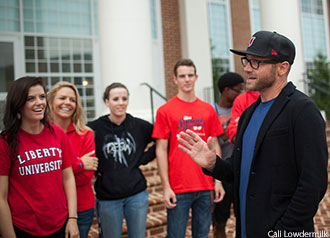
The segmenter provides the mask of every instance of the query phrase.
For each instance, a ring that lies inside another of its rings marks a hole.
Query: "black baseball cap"
[[[284,36],[276,32],[264,31],[257,31],[250,39],[248,45],[247,50],[240,50],[230,49],[230,51],[234,53],[239,55],[246,56],[247,54],[260,57],[266,57],[279,62],[288,61],[292,65],[294,61],[295,55],[295,47],[291,40]]]

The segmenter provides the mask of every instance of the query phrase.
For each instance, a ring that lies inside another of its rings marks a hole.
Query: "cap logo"
[[[278,53],[273,49],[272,48],[271,55],[278,55]]]
[[[248,45],[249,48],[253,43],[256,38],[256,36],[255,38],[254,36],[250,38]]]

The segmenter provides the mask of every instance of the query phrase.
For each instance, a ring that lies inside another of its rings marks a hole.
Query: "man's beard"
[[[263,90],[264,89],[269,88],[274,84],[275,80],[275,73],[276,69],[274,66],[276,65],[273,65],[271,72],[268,75],[261,78],[257,79],[255,83],[250,85],[247,82],[246,85],[246,89],[250,91],[259,91],[259,92]]]

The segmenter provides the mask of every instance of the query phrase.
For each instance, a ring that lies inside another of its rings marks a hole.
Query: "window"
[[[47,90],[49,89],[58,82],[63,81],[71,82],[77,87],[81,97],[87,120],[95,118],[94,99],[94,85],[93,62],[93,57],[92,40],[84,39],[77,39],[54,37],[48,37],[34,36],[25,36],[24,41],[26,72],[29,74],[35,74],[46,79]]]
[[[213,92],[214,100],[217,101],[219,95],[218,90],[216,86],[216,82],[220,75],[230,70],[230,54],[229,50],[230,46],[230,37],[228,19],[228,4],[226,0],[209,0],[208,4],[209,18],[209,29],[211,40],[212,67],[213,79]],[[209,91],[207,94],[212,95]]]
[[[256,32],[261,30],[260,10],[259,4],[259,0],[250,0],[249,2],[250,6],[250,10],[251,20],[250,18],[251,26],[251,35],[252,35]]]
[[[73,0],[69,1],[65,0],[23,0],[23,7],[24,32],[35,33],[67,34],[72,35],[92,35],[92,30],[90,0]]]
[[[224,1],[210,1],[209,4],[209,24],[211,40],[212,57],[215,58],[228,57],[229,53],[228,51],[229,47],[228,30],[228,24],[226,6],[226,2]]]
[[[302,24],[303,43],[304,51],[304,57],[306,62],[312,62],[315,56],[320,52],[321,52],[327,56],[327,43],[326,26],[326,22],[325,15],[323,9],[323,0],[301,0]]]
[[[19,4],[19,0],[1,0],[0,3],[0,32],[18,32],[20,31],[20,27]]]
[[[230,58],[229,51],[230,45],[229,40],[229,36],[227,8],[227,2],[224,0],[210,0],[208,4],[209,16],[209,28],[211,40],[211,52],[213,61],[212,65],[213,71],[220,68],[223,72],[229,71],[229,67],[230,63],[229,56]]]
[[[150,5],[151,21],[151,27],[152,37],[153,39],[157,39],[158,35],[157,37],[157,22],[156,9],[156,5],[155,0],[150,0]]]

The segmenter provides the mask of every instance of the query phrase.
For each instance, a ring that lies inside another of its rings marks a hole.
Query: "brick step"
[[[157,194],[162,193],[162,186],[160,177],[158,171],[156,160],[154,160],[148,164],[140,167],[146,179],[147,183],[147,190],[149,194],[149,196],[155,193]]]
[[[144,175],[147,177],[149,176],[149,173],[150,171],[155,172],[158,174],[158,169],[156,159],[154,159],[154,160],[145,165],[141,165],[140,168]]]
[[[159,186],[161,187],[161,180],[159,175],[158,174],[156,175],[146,177],[147,183],[147,187],[149,188],[158,187],[156,186],[160,187]]]
[[[155,213],[161,211],[165,211],[166,209],[165,205],[163,201],[163,197],[162,193],[159,193],[155,192],[150,194],[149,195],[149,208],[148,213]]]

